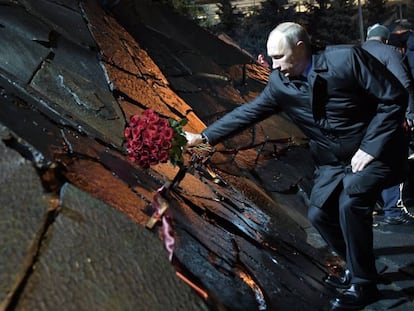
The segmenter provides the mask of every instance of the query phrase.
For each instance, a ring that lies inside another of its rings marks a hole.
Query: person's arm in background
[[[397,51],[396,52],[396,56],[391,58],[388,67],[393,74],[397,77],[406,90],[408,94],[408,103],[406,113],[406,119],[408,126],[412,129],[414,125],[414,82],[410,75],[409,67],[406,62],[406,58]]]
[[[405,59],[407,67],[408,67],[408,71],[410,75],[412,87],[411,92],[411,94],[409,89],[409,96],[410,96],[407,110],[406,119],[407,117],[407,122],[412,131],[414,131],[414,76],[414,34],[412,31],[407,39],[406,46]]]
[[[407,123],[411,129],[413,125],[414,117],[414,82],[411,76],[408,62],[405,56],[396,49],[394,50],[390,50],[390,54],[391,53],[387,59],[386,64],[387,69],[391,71],[397,78],[405,88],[408,94],[408,103],[406,113],[406,117]]]
[[[410,131],[414,131],[414,86],[413,84],[410,90],[408,90],[409,96],[409,101],[407,109],[406,116],[407,123],[410,129]]]

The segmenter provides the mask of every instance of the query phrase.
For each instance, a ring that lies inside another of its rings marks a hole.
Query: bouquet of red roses
[[[165,163],[169,160],[174,166],[183,164],[183,152],[187,141],[184,135],[183,126],[187,123],[187,119],[182,119],[181,121],[177,121],[171,118],[168,119],[160,117],[153,109],[148,109],[143,112],[141,116],[137,115],[132,115],[127,127],[125,129],[126,147],[130,161],[137,163],[140,167],[144,168],[161,163]]]

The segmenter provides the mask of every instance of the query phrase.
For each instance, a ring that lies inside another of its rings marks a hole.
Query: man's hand
[[[414,125],[414,119],[408,119],[407,117],[406,121],[407,123],[408,131],[413,131]]]
[[[203,141],[202,135],[200,134],[193,133],[189,132],[185,132],[185,137],[187,140],[187,147],[197,146],[198,145],[202,143]]]
[[[406,114],[406,122],[408,131],[413,131],[414,125],[414,113],[410,111],[409,110]]]
[[[358,150],[354,155],[351,160],[351,164],[352,172],[355,173],[363,170],[370,162],[374,160],[374,157],[360,149],[358,149]]]

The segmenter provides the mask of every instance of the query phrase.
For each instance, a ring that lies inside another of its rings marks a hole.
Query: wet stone
[[[3,141],[8,139],[10,134],[1,124],[0,127],[0,163],[1,170],[0,179],[0,264],[0,301],[4,301],[7,293],[11,290],[19,275],[24,274],[24,267],[23,263],[26,257],[30,255],[28,252],[29,247],[33,241],[37,232],[42,226],[44,217],[47,211],[49,197],[45,195],[39,178],[31,162],[26,160],[16,152],[5,145]]]
[[[197,232],[188,234],[185,230],[177,228],[176,233],[179,237],[179,245],[177,249],[176,255],[179,260],[189,267],[196,279],[201,279],[204,285],[209,292],[209,299],[214,300],[216,296],[220,300],[215,302],[217,308],[222,305],[229,310],[236,311],[257,310],[258,305],[253,292],[249,286],[235,273],[233,268],[234,264],[232,261],[231,254],[226,258],[213,255],[221,252],[212,252],[208,240],[203,243],[198,242]],[[223,241],[215,241],[216,247],[223,247],[222,243],[227,235],[223,232],[224,237]],[[220,230],[222,229],[210,227],[211,230]],[[231,248],[227,246],[226,251],[231,252]],[[207,244],[207,248],[202,246]],[[199,254],[195,257],[193,254]]]
[[[62,115],[66,115],[71,119],[78,120],[79,124],[83,122],[86,132],[97,131],[101,137],[106,137],[120,147],[122,143],[125,121],[119,106],[108,89],[100,87],[85,77],[53,63],[44,63],[41,70],[34,77],[31,85],[39,92],[46,95],[53,102],[58,106],[56,109],[62,111]]]
[[[104,73],[103,65],[98,60],[97,52],[75,44],[64,37],[58,37],[56,40],[56,47],[54,51],[53,63],[59,65],[67,70],[72,71],[90,81],[93,81],[99,88],[108,89],[108,82]],[[109,97],[109,93],[105,96]]]
[[[4,11],[4,7],[0,5],[0,42],[7,42],[7,44],[0,44],[0,69],[10,73],[21,81],[28,83],[33,73],[43,60],[48,54],[49,50],[40,44],[28,38],[28,35],[23,33],[26,29],[24,23],[16,23],[13,27],[9,27],[7,23],[3,23],[2,15],[8,13]],[[19,55],[18,62],[15,55]],[[41,26],[36,29],[43,29]]]
[[[95,43],[90,33],[88,28],[85,24],[80,8],[79,3],[81,1],[75,1],[79,4],[74,3],[74,1],[59,1],[64,3],[60,4],[55,1],[41,0],[37,0],[35,1],[25,1],[25,5],[29,11],[31,11],[33,15],[40,17],[51,26],[53,30],[64,35],[73,42],[91,47],[95,47]],[[68,2],[72,8],[68,8]]]
[[[257,173],[260,177],[264,186],[267,190],[272,192],[274,191],[287,193],[292,192],[296,192],[296,187],[303,178],[304,177],[300,173],[295,171],[295,166],[289,164],[283,161],[276,159],[272,159],[268,161],[263,166],[256,169]]]
[[[46,234],[46,238],[40,250],[39,259],[15,310],[54,310],[58,305],[61,310],[202,310],[207,310],[203,301],[186,285],[177,278],[162,244],[156,235],[133,222],[125,215],[97,200],[69,184],[65,184],[61,190],[61,210]]]
[[[0,24],[6,28],[8,32],[9,31],[17,34],[25,39],[40,42],[47,42],[49,39],[49,27],[36,17],[29,14],[22,8],[15,6],[5,5],[2,3],[0,3]],[[8,44],[12,44],[14,42],[8,42]]]

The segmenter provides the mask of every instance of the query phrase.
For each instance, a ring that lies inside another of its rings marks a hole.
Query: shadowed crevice
[[[24,290],[27,283],[34,270],[34,267],[37,261],[40,254],[40,248],[44,240],[46,234],[49,228],[53,223],[55,219],[59,213],[57,204],[58,200],[52,200],[51,205],[44,217],[44,219],[29,247],[27,254],[22,264],[22,267],[16,278],[14,283],[10,289],[4,301],[0,305],[0,310],[5,311],[10,311],[15,310],[16,306],[18,305],[19,299]]]

